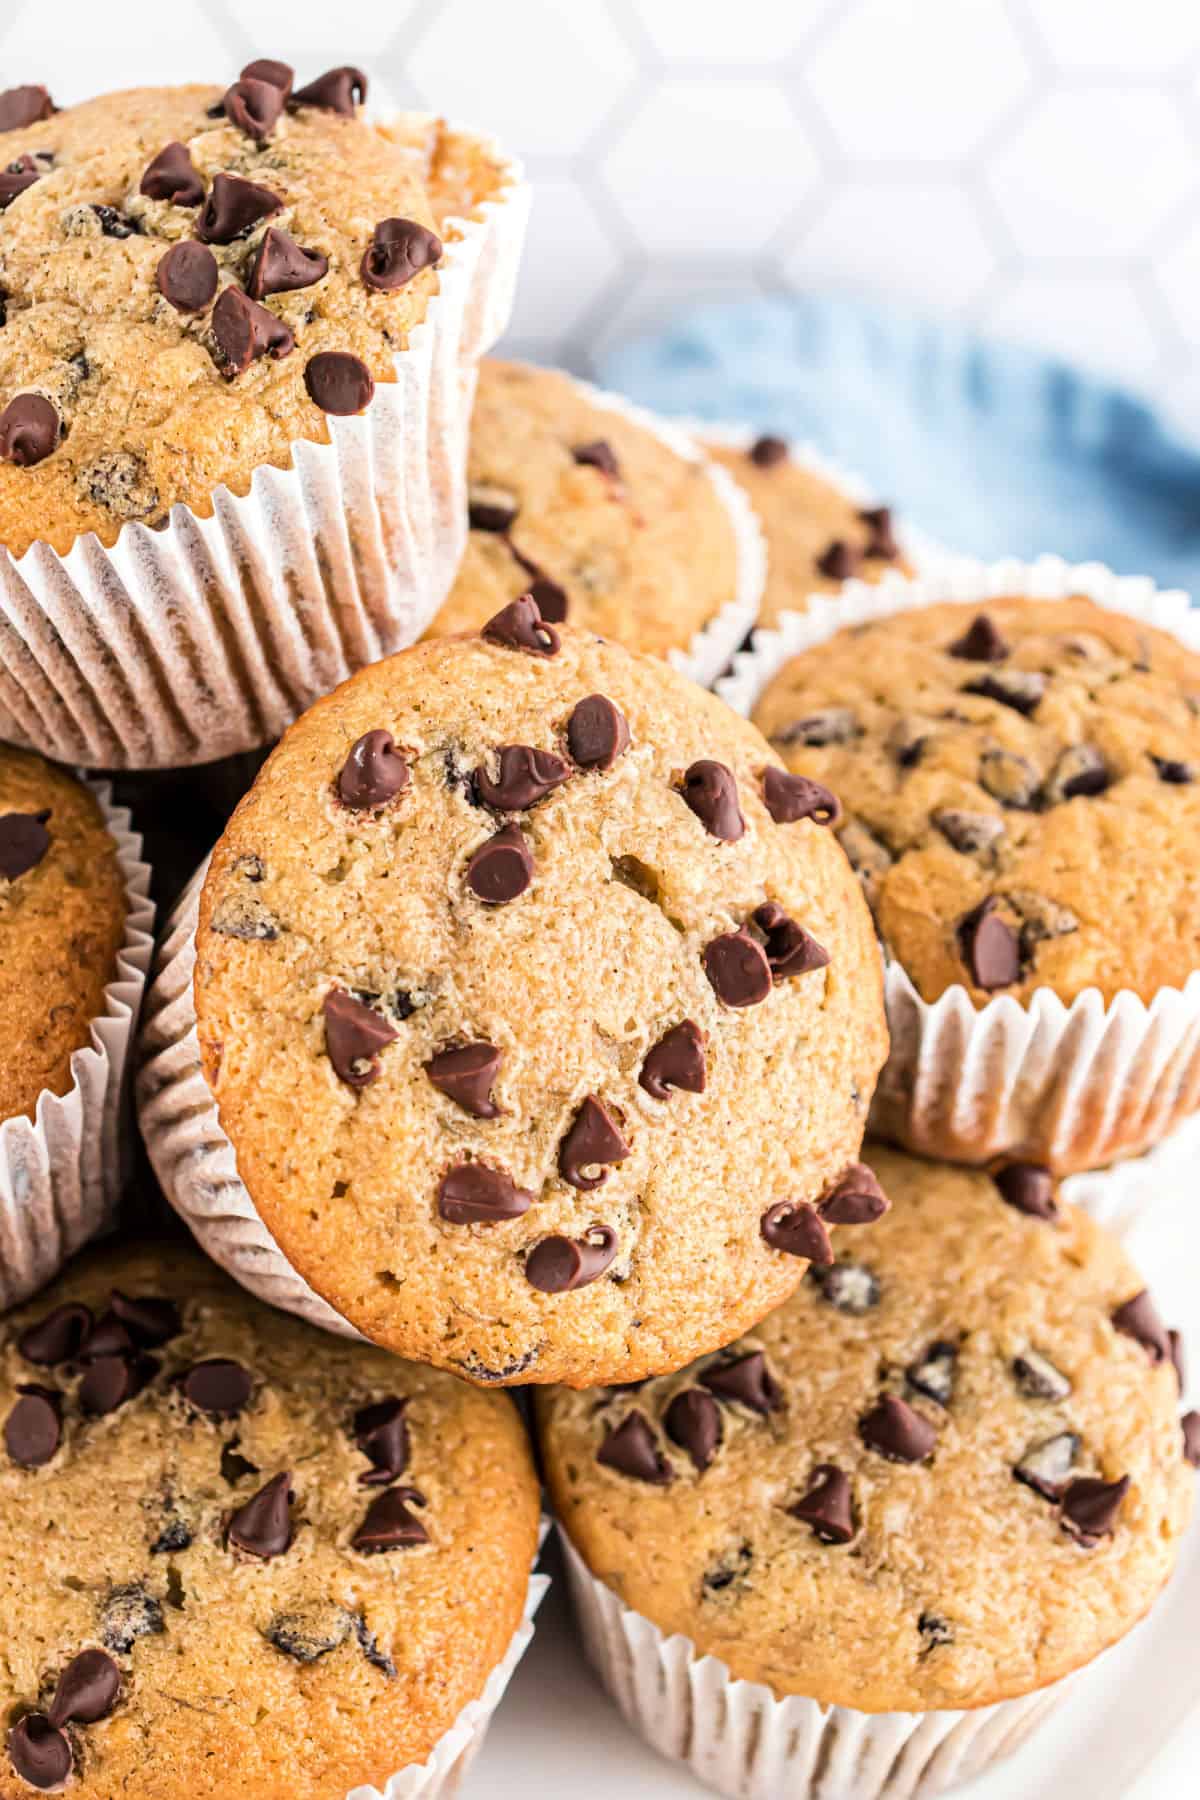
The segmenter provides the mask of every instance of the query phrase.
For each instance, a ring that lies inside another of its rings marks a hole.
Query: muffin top
[[[1181,987],[1200,961],[1200,658],[1170,635],[1080,597],[1056,601],[1010,597],[975,606],[943,604],[902,612],[838,634],[783,666],[754,709],[754,719],[791,768],[828,783],[842,801],[841,842],[864,882],[883,941],[928,1001],[961,982],[978,1005],[1000,991],[1022,1001],[1047,986],[1068,1002],[1092,986],[1107,1000],[1127,988],[1149,1001],[1162,986]]]
[[[6,1321],[0,1351],[0,1596],[5,1624],[1,1686],[8,1752],[0,1751],[0,1795],[15,1800],[63,1780],[68,1794],[104,1800],[132,1793],[224,1797],[232,1767],[243,1791],[272,1800],[324,1800],[423,1760],[503,1656],[522,1613],[537,1534],[538,1490],[522,1426],[510,1402],[368,1348],[333,1340],[254,1302],[205,1261],[174,1243],[117,1250],[73,1264],[55,1288]]]
[[[1191,1509],[1191,1483],[1178,1416],[1177,1338],[1166,1333],[1121,1247],[1076,1208],[1058,1210],[1049,1176],[1025,1164],[993,1177],[868,1145],[868,1161],[893,1202],[889,1213],[748,1336],[717,1356],[640,1389],[579,1396],[559,1389],[538,1398],[548,1485],[565,1526],[594,1573],[666,1634],[681,1632],[743,1679],[867,1712],[977,1707],[1033,1691],[1092,1659],[1146,1612],[1171,1570]]]
[[[372,1340],[483,1381],[619,1381],[674,1367],[734,1336],[794,1289],[808,1255],[829,1253],[816,1203],[856,1153],[884,1046],[879,956],[856,880],[830,833],[809,816],[821,796],[786,777],[753,727],[667,667],[571,627],[549,628],[524,598],[472,637],[433,640],[362,671],[303,717],[272,755],[217,846],[200,906],[195,991],[203,1065],[248,1191],[285,1254],[318,1293]]]
[[[564,619],[652,655],[683,650],[738,592],[737,544],[730,517],[704,458],[686,459],[650,431],[559,372],[492,360],[482,362],[472,422],[469,461],[470,524],[468,546],[454,586],[426,635],[436,636],[477,628],[501,606],[533,587],[543,615],[556,624]]]
[[[219,484],[243,494],[259,465],[289,466],[294,441],[327,439],[326,414],[361,411],[375,382],[394,378],[394,360],[436,290],[439,249],[420,158],[356,116],[366,82],[356,70],[334,71],[283,101],[291,77],[276,63],[271,82],[251,76],[227,90],[202,85],[115,93],[60,112],[22,97],[42,90],[11,90],[0,102],[0,285],[6,317],[0,336],[0,541],[16,556],[39,538],[64,552],[80,533],[94,531],[109,544],[128,520],[160,524],[176,502],[206,514]]]
[[[748,494],[765,534],[768,552],[768,574],[758,627],[774,627],[783,611],[805,612],[809,594],[838,592],[849,577],[876,583],[889,568],[908,569],[894,536],[892,514],[888,506],[862,507],[812,467],[790,455],[785,439],[762,435],[744,448],[707,440],[703,444],[709,455],[724,465]]]
[[[126,900],[116,844],[92,793],[64,770],[31,753],[0,744],[0,1017],[5,1041],[0,1059],[0,1120],[19,1115],[33,1117],[41,1092],[66,1093],[71,1084],[70,1057],[89,1042],[90,1023],[102,1012],[104,989],[114,977],[117,953],[125,935]]]

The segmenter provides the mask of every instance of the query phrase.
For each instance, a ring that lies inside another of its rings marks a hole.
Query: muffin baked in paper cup
[[[0,737],[62,761],[103,769],[146,769],[203,763],[272,743],[301,711],[360,667],[413,642],[429,621],[453,580],[466,534],[466,456],[475,360],[506,324],[530,199],[518,165],[483,145],[502,170],[497,193],[466,217],[446,219],[437,293],[363,415],[325,418],[330,441],[294,443],[291,468],[259,467],[244,497],[218,486],[207,518],[177,503],[162,530],[129,521],[108,549],[90,532],[61,556],[41,541],[16,558],[0,545]]]
[[[1069,1677],[1039,1691],[971,1711],[866,1713],[797,1696],[778,1697],[767,1685],[734,1678],[720,1659],[703,1654],[683,1635],[665,1636],[651,1621],[629,1608],[590,1571],[560,1526],[574,1612],[588,1660],[631,1728],[664,1758],[685,1764],[703,1785],[733,1800],[922,1800],[968,1780],[1016,1749],[1068,1694],[1076,1677]]]
[[[1098,989],[1086,989],[1068,1005],[1047,987],[1036,991],[1027,1005],[1003,993],[978,1008],[963,985],[953,984],[935,1001],[924,1000],[900,964],[887,960],[884,989],[892,1048],[873,1101],[871,1130],[928,1156],[973,1164],[1004,1156],[1047,1164],[1058,1174],[1101,1169],[1154,1147],[1200,1108],[1200,968],[1179,988],[1162,988],[1149,1003],[1127,989],[1105,1004]],[[1182,590],[1159,590],[1148,577],[1119,577],[1101,564],[1072,565],[1048,555],[1029,565],[1013,559],[987,564],[951,556],[917,580],[887,574],[877,586],[851,580],[840,595],[811,595],[805,613],[786,613],[774,629],[759,631],[715,690],[738,712],[750,717],[762,692],[786,662],[844,629],[939,602],[979,603],[1007,595],[1060,600],[1076,594],[1174,635],[1191,650],[1200,651],[1200,616]]]
[[[154,907],[149,897],[150,867],[141,860],[142,840],[132,829],[129,811],[111,804],[108,784],[90,783],[117,848],[127,907],[123,938],[111,978],[104,990],[102,1008],[90,1026],[90,1042],[74,1052],[70,1060],[71,1085],[61,1097],[47,1090],[39,1096],[34,1120],[21,1115],[0,1122],[0,1313],[16,1305],[45,1285],[71,1256],[94,1236],[114,1226],[126,1168],[129,1134],[121,1128],[127,1093],[125,1075],[153,950]]]

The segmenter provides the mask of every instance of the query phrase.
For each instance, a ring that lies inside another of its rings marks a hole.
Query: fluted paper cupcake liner
[[[967,1711],[869,1714],[796,1696],[779,1697],[765,1685],[734,1678],[721,1660],[703,1654],[683,1635],[665,1636],[652,1622],[623,1604],[588,1568],[560,1527],[574,1610],[587,1658],[631,1728],[664,1758],[684,1764],[703,1785],[733,1800],[924,1800],[968,1780],[1016,1750],[1071,1690],[1073,1676],[1026,1696]]]
[[[1101,1170],[1080,1172],[1067,1176],[1060,1185],[1060,1198],[1085,1210],[1099,1225],[1120,1236],[1164,1213],[1185,1194],[1190,1196],[1195,1184],[1195,1172],[1200,1163],[1200,1113],[1182,1123],[1152,1150]]]
[[[898,962],[888,961],[884,987],[892,1048],[873,1101],[872,1130],[925,1154],[970,1163],[1005,1155],[1045,1163],[1061,1174],[1106,1167],[1157,1145],[1200,1108],[1200,970],[1192,972],[1181,988],[1164,987],[1148,1002],[1126,989],[1107,1003],[1094,987],[1067,1004],[1048,988],[1037,990],[1025,1005],[1004,994],[977,1008],[965,987],[955,983],[934,1002],[924,1000]],[[787,661],[842,629],[943,601],[983,604],[1005,594],[1060,600],[1076,594],[1171,633],[1193,650],[1200,650],[1200,616],[1182,590],[1161,591],[1146,577],[1118,577],[1101,564],[1072,565],[1046,556],[1029,565],[1011,559],[987,565],[965,558],[948,558],[926,577],[908,581],[889,573],[878,586],[851,581],[840,596],[812,595],[805,613],[785,613],[775,628],[758,632],[716,689],[735,710],[749,717],[767,684]]]
[[[65,1094],[41,1093],[33,1120],[22,1116],[0,1121],[0,1313],[20,1303],[52,1279],[66,1261],[92,1237],[113,1227],[126,1169],[129,1134],[121,1129],[128,1094],[125,1076],[153,950],[154,907],[149,898],[150,867],[141,860],[142,839],[132,830],[129,811],[111,804],[108,784],[90,783],[116,845],[124,882],[127,910],[123,937],[100,1012],[90,1025],[90,1042],[74,1052],[70,1061],[71,1084]]]
[[[437,293],[363,415],[327,418],[328,443],[297,442],[289,468],[259,467],[244,497],[217,487],[208,517],[176,504],[162,530],[128,522],[108,549],[90,532],[62,556],[38,541],[17,559],[0,546],[0,737],[59,760],[108,770],[178,767],[251,750],[272,742],[299,713],[357,669],[416,640],[440,604],[455,575],[466,533],[466,457],[475,361],[505,325],[528,212],[528,191],[517,164],[507,161],[497,197],[478,206],[476,217],[448,220]]]

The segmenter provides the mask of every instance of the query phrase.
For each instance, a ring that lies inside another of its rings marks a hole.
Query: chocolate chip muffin
[[[667,1380],[596,1396],[557,1390],[538,1397],[548,1486],[566,1531],[592,1571],[629,1608],[723,1662],[733,1677],[859,1713],[918,1713],[989,1706],[1054,1684],[1123,1636],[1148,1609],[1171,1572],[1191,1511],[1192,1484],[1179,1417],[1178,1347],[1119,1245],[1077,1209],[1061,1207],[1045,1170],[1014,1164],[996,1176],[930,1163],[871,1144],[865,1154],[892,1207],[869,1234],[848,1244],[749,1336]]]
[[[763,528],[768,547],[768,572],[758,626],[774,627],[783,612],[804,612],[811,593],[837,593],[849,577],[875,583],[891,568],[909,572],[895,534],[891,509],[885,505],[862,506],[804,459],[792,455],[785,439],[763,434],[744,447],[714,438],[702,440],[709,455],[722,464],[746,491]]]
[[[738,540],[728,511],[704,458],[688,459],[634,417],[557,371],[492,360],[481,365],[471,432],[469,467],[470,530],[467,548],[454,588],[428,630],[432,637],[476,629],[501,606],[532,588],[544,617],[555,625],[565,620],[653,655],[687,651],[695,634],[704,629],[739,592]]]
[[[0,1056],[0,1121],[17,1116],[33,1119],[41,1093],[65,1094],[71,1086],[71,1057],[89,1041],[91,1023],[103,1012],[105,987],[114,979],[117,955],[123,940],[127,907],[117,848],[93,794],[70,774],[30,753],[0,745],[0,1019],[3,1023],[3,1052]]]
[[[359,70],[341,67],[301,86],[285,64],[259,61],[231,86],[132,90],[57,112],[43,88],[0,93],[0,523],[0,542],[18,557],[39,538],[63,553],[85,531],[110,544],[130,519],[160,525],[177,502],[206,515],[218,485],[245,494],[256,467],[289,467],[294,443],[327,439],[326,415],[359,413],[370,401],[375,382],[394,379],[394,360],[435,293],[441,248],[419,159],[358,117],[367,82]]]
[[[752,727],[672,670],[569,626],[551,627],[526,596],[493,617],[479,636],[432,640],[363,672],[305,715],[274,752],[216,848],[200,907],[194,988],[203,1068],[250,1197],[288,1262],[344,1318],[376,1342],[485,1382],[626,1380],[674,1367],[734,1336],[794,1289],[809,1259],[828,1260],[834,1185],[856,1153],[884,1046],[879,957],[856,881],[829,830],[833,801],[818,785],[789,778]],[[169,1191],[181,1150],[173,1126],[161,1148],[147,1130]]]
[[[977,1005],[1002,992],[1024,1003],[1045,987],[1067,1002],[1092,987],[1107,1001],[1127,989],[1149,1002],[1162,987],[1182,987],[1200,960],[1200,658],[1168,634],[1080,597],[1053,601],[1010,597],[975,606],[941,604],[897,613],[841,633],[788,662],[762,692],[753,718],[793,771],[829,784],[844,806],[839,839],[864,883],[885,946],[927,1001],[961,982]]]
[[[538,1492],[523,1431],[511,1403],[375,1351],[321,1337],[251,1300],[201,1259],[175,1245],[121,1249],[77,1263],[54,1289],[6,1323],[0,1355],[0,1581],[4,1618],[2,1796],[14,1800],[51,1787],[91,1800],[228,1795],[232,1788],[271,1800],[333,1800],[424,1759],[504,1655],[520,1619],[537,1536]]]

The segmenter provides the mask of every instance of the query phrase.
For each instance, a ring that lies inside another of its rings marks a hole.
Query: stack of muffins
[[[629,1720],[717,1792],[760,1800],[856,1800],[935,1793],[1003,1756],[1155,1601],[1187,1528],[1200,1420],[1179,1414],[1184,1351],[1103,1220],[1144,1204],[1200,1113],[1200,665],[1183,599],[1060,566],[926,569],[885,506],[783,440],[714,429],[700,440],[558,373],[484,360],[507,319],[527,196],[518,170],[485,140],[424,116],[369,123],[357,68],[307,78],[260,58],[230,86],[138,91],[59,112],[42,86],[0,93],[0,1274],[0,1586],[5,1624],[0,1796],[435,1796],[455,1791],[527,1642],[541,1591],[536,1433],[583,1645]],[[204,1253],[172,1231],[147,1168],[129,1183],[128,1055],[141,1012],[136,1111],[154,1175]],[[146,1002],[152,885],[171,912]]]

